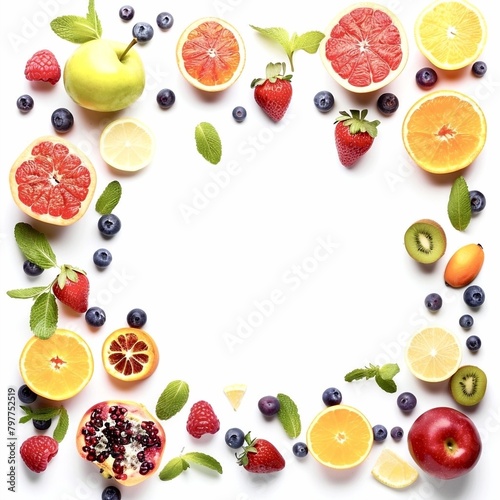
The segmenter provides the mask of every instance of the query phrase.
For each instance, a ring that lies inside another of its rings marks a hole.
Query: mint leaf
[[[397,387],[395,383],[392,379],[385,379],[378,374],[375,376],[375,380],[379,387],[383,389],[385,391],[389,393],[393,393],[397,391]]]
[[[450,192],[447,209],[450,222],[455,229],[462,231],[466,229],[470,222],[472,215],[471,205],[469,192],[467,184],[463,176],[460,176],[454,181]]]
[[[94,29],[98,36],[99,38],[102,34],[102,27],[95,8],[95,0],[89,0],[88,8],[88,12],[87,13],[86,18],[88,22]]]
[[[191,452],[183,455],[182,456],[183,459],[191,463],[195,463],[216,471],[220,474],[224,473],[223,472],[221,464],[214,458],[204,453],[196,452]]]
[[[187,401],[189,396],[189,387],[187,383],[181,380],[177,380],[169,383],[161,394],[157,402],[155,411],[158,418],[162,420],[167,420],[179,412],[183,408]]]
[[[16,289],[10,290],[6,292],[9,297],[14,298],[24,299],[31,298],[36,298],[48,288],[46,287],[33,287],[29,288],[21,289]]]
[[[292,439],[298,437],[301,431],[301,421],[296,404],[294,402],[289,396],[280,393],[276,396],[280,403],[280,409],[277,414],[278,419],[282,425],[287,435]]]
[[[101,195],[98,199],[95,206],[96,211],[101,215],[111,214],[115,208],[120,200],[122,193],[122,188],[120,183],[116,180],[110,182],[106,187]]]
[[[39,295],[36,299],[30,311],[30,327],[34,335],[42,339],[48,339],[55,331],[57,327],[58,317],[58,310],[55,298],[53,294],[49,292],[46,292]]]
[[[25,257],[25,258],[34,263],[43,269],[49,269],[57,266],[56,257],[45,235],[35,229],[31,225],[21,222],[16,224],[14,231],[14,237],[19,248]]]
[[[375,378],[377,385],[385,391],[391,393],[395,392],[398,388],[393,380],[394,377],[400,370],[398,365],[394,363],[386,363],[382,367],[371,364],[367,367],[353,370],[344,376],[344,381],[350,382],[364,378],[366,379]]]
[[[400,370],[398,365],[394,363],[389,363],[382,365],[379,369],[378,374],[382,379],[387,380],[392,380],[397,373],[399,373]]]
[[[220,137],[214,126],[206,122],[200,122],[195,129],[195,138],[197,150],[206,160],[213,164],[217,164],[221,160],[222,152],[222,146]]]
[[[102,27],[94,7],[94,0],[89,0],[87,16],[85,17],[74,15],[68,15],[60,16],[52,20],[50,25],[54,33],[60,37],[73,43],[80,44],[96,39],[100,38],[102,34]]]
[[[69,425],[69,417],[67,411],[63,406],[57,407],[48,407],[38,408],[33,410],[28,406],[20,405],[21,409],[25,412],[25,415],[19,419],[19,423],[25,423],[34,419],[39,420],[49,420],[58,417],[58,421],[53,433],[53,438],[59,443],[63,440],[67,432]]]
[[[184,471],[190,467],[189,463],[181,457],[175,457],[169,461],[159,473],[159,478],[164,481],[171,480],[178,476]]]
[[[61,407],[60,410],[58,421],[53,433],[53,437],[59,444],[63,440],[66,435],[67,431],[69,427],[69,416],[67,410],[63,407]]]

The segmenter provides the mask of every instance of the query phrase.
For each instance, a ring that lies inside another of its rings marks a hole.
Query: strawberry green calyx
[[[378,120],[369,121],[365,119],[369,110],[364,109],[360,112],[359,110],[350,110],[350,114],[345,111],[341,111],[339,117],[337,117],[334,123],[342,123],[349,128],[349,132],[353,135],[357,133],[366,132],[373,138],[377,137],[378,131],[377,127],[381,122]]]
[[[63,289],[66,284],[67,280],[74,282],[78,281],[78,273],[83,274],[81,275],[86,275],[86,272],[83,270],[67,264],[60,265],[60,271],[57,277],[53,282],[57,282],[60,288]]]
[[[244,467],[244,466],[248,465],[249,461],[248,457],[248,453],[257,453],[258,450],[254,446],[257,439],[252,439],[249,431],[245,436],[245,441],[247,444],[243,447],[243,451],[240,454],[236,453],[235,454],[239,465]]]
[[[286,65],[284,62],[280,63],[271,63],[273,62],[267,64],[266,69],[266,78],[258,78],[254,79],[251,83],[251,89],[259,85],[263,84],[267,81],[273,83],[278,80],[282,80],[291,81],[292,75],[290,74],[286,75]]]

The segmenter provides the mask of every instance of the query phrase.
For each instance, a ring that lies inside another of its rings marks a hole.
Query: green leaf
[[[69,427],[69,416],[67,411],[64,407],[60,407],[60,411],[58,421],[53,433],[53,437],[59,444],[63,440],[66,435],[67,431]]]
[[[382,379],[387,380],[392,380],[397,373],[399,373],[400,369],[398,365],[394,363],[387,363],[380,367],[378,373]]]
[[[57,266],[56,257],[45,235],[35,229],[31,225],[21,222],[16,224],[14,231],[15,240],[19,248],[25,257],[25,258],[34,263],[43,269],[49,269]]]
[[[316,31],[310,31],[299,36],[294,39],[294,51],[303,50],[308,53],[312,54],[316,53],[318,49],[321,42],[325,36],[322,32]]]
[[[159,478],[164,481],[171,480],[178,476],[184,471],[190,467],[189,463],[181,457],[175,457],[169,461],[159,473]]]
[[[95,30],[99,38],[102,34],[102,27],[95,8],[95,0],[89,0],[88,8],[88,12],[87,13],[86,18],[89,23]]]
[[[19,419],[19,423],[25,423],[30,421],[34,419],[39,420],[48,420],[57,417],[61,411],[59,407],[47,407],[32,409],[28,406],[22,405],[20,407],[26,414]]]
[[[102,27],[95,8],[94,0],[89,0],[87,16],[85,17],[74,15],[64,15],[56,18],[51,21],[50,25],[54,33],[60,37],[73,43],[80,44],[96,39],[100,38],[102,34]]]
[[[396,392],[397,388],[396,383],[391,379],[386,379],[382,378],[378,373],[375,377],[375,380],[379,387],[385,391],[389,393],[393,393]]]
[[[287,395],[280,393],[276,396],[280,403],[280,409],[277,414],[278,419],[282,425],[287,435],[292,439],[298,437],[301,431],[301,419],[295,402]]]
[[[469,192],[467,184],[463,176],[460,176],[454,181],[450,192],[447,209],[450,222],[455,229],[462,231],[466,229],[470,222],[472,215],[471,205]]]
[[[175,380],[168,384],[161,394],[157,402],[155,411],[158,418],[162,420],[167,420],[179,412],[183,408],[187,401],[189,396],[189,387],[187,383],[181,380]]]
[[[195,463],[211,469],[216,471],[220,474],[224,473],[223,472],[221,464],[214,458],[204,453],[198,452],[192,452],[182,455],[183,459],[191,463]]]
[[[47,287],[32,287],[30,288],[20,289],[16,289],[10,290],[6,292],[9,297],[22,299],[33,298],[37,297],[47,289]]]
[[[30,311],[30,327],[35,336],[42,339],[48,339],[55,331],[57,327],[58,317],[58,309],[54,295],[48,291],[39,295],[36,299]]]
[[[106,187],[101,195],[98,199],[95,206],[96,210],[99,214],[104,215],[112,213],[115,208],[120,200],[122,193],[122,188],[120,182],[115,180],[110,182]]]
[[[350,382],[364,378],[369,379],[374,377],[377,385],[385,391],[392,393],[396,391],[397,387],[393,379],[394,377],[400,370],[398,365],[394,363],[387,363],[381,367],[371,364],[363,369],[355,369],[344,376],[345,381]]]
[[[195,129],[195,138],[197,150],[207,161],[213,164],[217,164],[221,160],[222,152],[222,146],[220,137],[214,126],[206,122],[200,122]]]

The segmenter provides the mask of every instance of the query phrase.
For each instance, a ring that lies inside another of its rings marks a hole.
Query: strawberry
[[[38,51],[27,61],[24,74],[26,78],[31,81],[41,81],[48,82],[54,85],[58,82],[61,76],[61,70],[58,62],[54,54],[47,49]]]
[[[212,407],[208,402],[202,400],[195,403],[192,407],[189,414],[186,426],[188,433],[192,436],[198,439],[205,434],[214,434],[220,430],[220,423]]]
[[[28,438],[21,444],[20,451],[20,455],[28,468],[37,473],[45,471],[50,461],[58,453],[58,442],[52,437],[44,435],[35,435]]]
[[[273,444],[266,440],[258,438],[252,439],[249,432],[245,437],[245,440],[247,444],[240,455],[237,455],[239,465],[243,466],[248,471],[254,473],[270,473],[282,470],[285,466],[285,461],[282,455]]]
[[[361,111],[352,109],[350,114],[344,111],[341,112],[339,117],[335,121],[335,141],[340,161],[343,166],[350,167],[362,156],[370,149],[378,132],[376,127],[381,123],[377,120],[371,121],[366,121],[367,109]]]
[[[259,78],[252,81],[251,86],[254,90],[254,98],[257,103],[268,116],[276,123],[283,118],[290,104],[292,96],[292,86],[290,82],[292,75],[285,75],[286,69],[285,63],[269,63],[266,68],[266,79]]]
[[[56,298],[61,302],[77,312],[82,313],[86,312],[88,308],[89,285],[89,281],[84,272],[67,265],[63,265],[59,274],[52,286],[52,290]]]

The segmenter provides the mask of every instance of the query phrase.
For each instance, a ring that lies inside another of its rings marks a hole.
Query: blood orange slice
[[[347,90],[358,93],[364,93],[377,90],[385,86],[395,79],[405,67],[408,57],[408,43],[406,33],[403,26],[395,14],[384,6],[370,2],[361,2],[348,7],[339,12],[328,25],[325,36],[320,45],[319,52],[324,65],[334,80]]]
[[[85,213],[92,199],[96,184],[96,174],[93,165],[83,152],[70,142],[55,136],[42,136],[35,140],[24,150],[11,167],[9,180],[12,196],[17,206],[25,213],[35,219],[48,223],[60,226],[67,226],[79,220]]]
[[[185,29],[178,40],[176,52],[178,66],[181,73],[190,84],[199,89],[210,92],[217,92],[227,89],[238,79],[242,72],[245,64],[245,48],[243,40],[238,31],[229,23],[221,19],[213,17],[207,17],[196,20]]]

